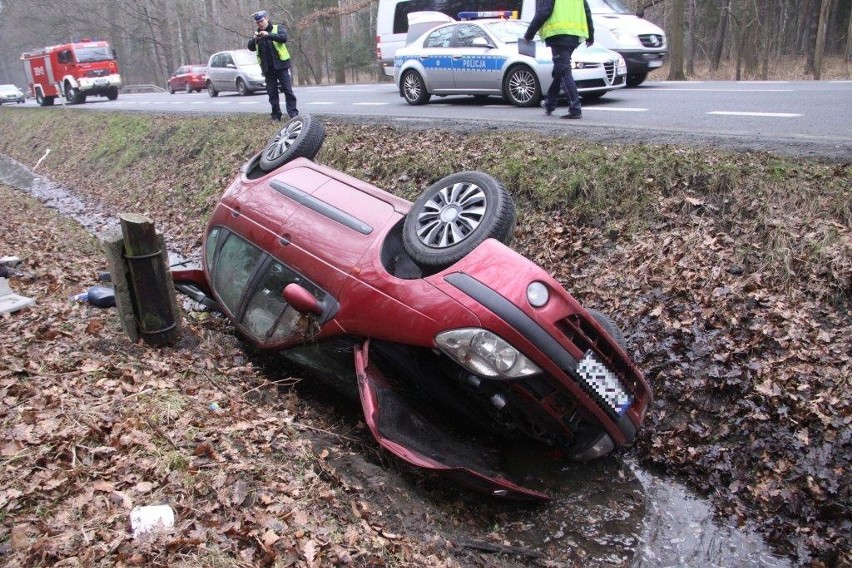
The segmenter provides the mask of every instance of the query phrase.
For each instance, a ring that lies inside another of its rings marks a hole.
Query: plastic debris
[[[218,402],[213,401],[215,402],[210,403],[209,407],[208,407],[211,411],[216,412],[220,412],[222,409]]]
[[[13,313],[31,305],[35,304],[35,300],[30,298],[13,293],[6,278],[0,277],[0,314]]]
[[[175,523],[175,514],[173,509],[168,505],[153,505],[149,506],[138,506],[133,508],[130,515],[133,537],[137,538],[142,535],[157,530],[163,530],[172,528]]]
[[[71,296],[70,300],[84,303],[88,303],[96,307],[103,308],[112,307],[116,305],[114,288],[104,286],[92,286],[85,292]]]

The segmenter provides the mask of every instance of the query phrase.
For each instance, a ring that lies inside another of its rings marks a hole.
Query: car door
[[[451,44],[456,25],[449,25],[438,28],[429,34],[424,41],[422,49],[418,58],[425,72],[424,79],[430,92],[447,91],[453,89],[453,81],[452,58],[453,50]]]
[[[222,82],[220,90],[229,90],[233,91],[235,88],[235,83],[238,73],[238,69],[232,54],[229,51],[224,54],[224,62]]]
[[[182,65],[175,73],[175,77],[173,83],[173,88],[176,90],[183,90],[185,87],[187,76],[187,67]]]
[[[209,80],[217,91],[221,89],[222,75],[224,71],[224,53],[217,53],[211,58],[208,69],[208,78]]]
[[[480,26],[473,24],[459,24],[455,35],[452,41],[453,51],[452,63],[453,67],[453,79],[455,88],[464,91],[491,91],[500,92],[501,87],[502,65],[506,58],[496,56],[495,44]]]

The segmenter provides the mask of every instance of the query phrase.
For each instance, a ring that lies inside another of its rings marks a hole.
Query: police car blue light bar
[[[471,20],[487,18],[518,19],[518,11],[507,11],[467,11],[458,13],[458,20]]]

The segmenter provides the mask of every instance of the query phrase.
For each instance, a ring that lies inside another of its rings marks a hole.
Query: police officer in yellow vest
[[[287,34],[283,25],[270,25],[267,11],[259,11],[252,15],[257,27],[254,37],[250,39],[247,46],[250,51],[255,51],[265,79],[267,92],[272,111],[271,115],[273,120],[280,121],[282,116],[279,100],[279,85],[285,96],[286,110],[289,117],[298,116],[297,101],[292,88],[291,62],[289,53],[285,43],[287,39]]]
[[[591,46],[594,40],[594,31],[591,12],[586,0],[537,0],[535,14],[525,34],[525,39],[531,41],[537,32],[551,50],[554,67],[553,72],[554,79],[548,91],[544,103],[545,113],[550,116],[555,109],[560,88],[564,90],[569,102],[569,113],[561,117],[568,119],[580,119],[582,115],[580,99],[571,70],[571,59],[573,51],[585,40],[586,46]]]

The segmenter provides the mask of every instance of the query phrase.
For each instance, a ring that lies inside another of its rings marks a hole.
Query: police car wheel
[[[310,115],[299,115],[288,120],[281,128],[269,141],[261,154],[259,163],[262,171],[269,172],[299,157],[303,157],[312,160],[320,150],[325,136],[324,124]]]
[[[403,227],[403,244],[410,257],[423,269],[440,270],[459,261],[488,238],[494,238],[506,244],[511,240],[515,219],[515,205],[510,195],[500,182],[484,172],[471,171],[452,174],[441,179],[431,186],[415,201],[405,219]]]
[[[510,103],[519,107],[533,107],[538,105],[541,99],[541,86],[538,78],[535,72],[529,67],[525,65],[516,65],[509,70],[505,77],[503,87],[505,96]]]
[[[422,105],[427,103],[431,96],[426,89],[424,81],[418,72],[411,70],[404,73],[401,80],[401,85],[402,93],[406,101],[412,105]]]
[[[596,320],[620,347],[626,352],[627,350],[627,344],[624,334],[611,318],[605,314],[594,309],[587,309],[588,313]]]

